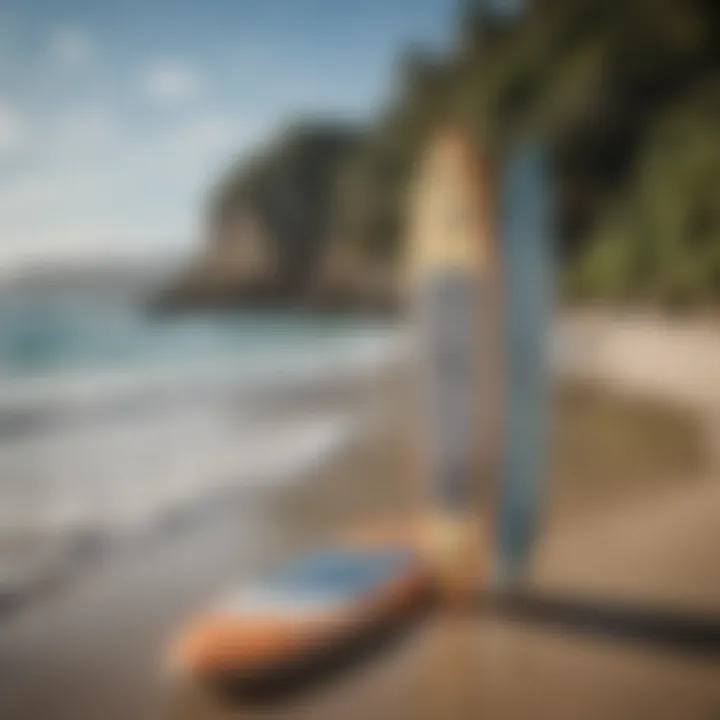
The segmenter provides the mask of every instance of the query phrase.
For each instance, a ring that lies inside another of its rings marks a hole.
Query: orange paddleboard
[[[188,624],[171,644],[167,661],[173,675],[202,680],[226,680],[250,686],[274,680],[291,682],[294,676],[348,646],[354,638],[360,639],[396,619],[411,615],[430,594],[431,578],[419,553],[408,547],[349,546],[313,553],[298,559],[263,582],[231,593]]]

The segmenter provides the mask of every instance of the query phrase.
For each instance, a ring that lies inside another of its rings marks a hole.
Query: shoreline
[[[93,572],[95,568],[142,547],[170,542],[175,534],[212,518],[213,514],[248,497],[272,496],[283,518],[279,526],[291,528],[299,517],[313,529],[326,528],[315,540],[340,535],[344,525],[362,523],[380,515],[416,512],[423,495],[406,480],[399,482],[387,479],[408,475],[409,438],[407,417],[403,417],[403,368],[353,381],[333,379],[323,385],[298,388],[290,396],[270,397],[257,409],[257,418],[281,416],[290,409],[322,407],[324,411],[350,406],[365,408],[356,418],[358,425],[349,436],[298,473],[243,485],[221,483],[196,497],[167,507],[150,523],[120,533],[81,527],[59,541],[40,537],[41,554],[54,556],[53,563],[30,563],[28,571],[19,575],[19,580],[0,581],[0,624],[17,612]],[[620,391],[601,390],[588,381],[566,381],[561,394],[567,417],[551,438],[548,492],[556,498],[544,512],[551,523],[587,510],[577,507],[579,499],[591,491],[595,511],[600,513],[641,493],[643,477],[661,487],[672,474],[682,472],[682,464],[696,476],[704,461],[702,419],[695,418],[687,410],[670,408],[661,401],[627,397]],[[637,452],[621,440],[617,448],[627,456],[617,460],[617,451],[606,453],[594,479],[576,491],[570,477],[581,468],[596,467],[598,463],[587,463],[579,435],[596,432],[593,423],[614,425],[615,442],[638,423],[652,424],[646,434],[678,444],[677,433],[683,436],[681,456],[665,453],[660,441],[658,458],[650,459],[647,449]],[[622,490],[623,463],[635,462],[638,469],[632,486]],[[383,418],[383,427],[373,427],[373,417],[381,406],[395,408],[393,419]],[[309,540],[314,534],[301,531],[294,538],[289,531],[288,545],[294,548],[303,535]],[[616,422],[604,416],[614,413],[613,406],[622,407]],[[589,413],[595,417],[582,430],[583,416]],[[599,482],[600,475],[611,479],[611,485]]]

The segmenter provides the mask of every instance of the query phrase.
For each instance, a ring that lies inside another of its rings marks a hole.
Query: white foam
[[[0,476],[3,480],[4,501],[0,506],[0,529],[93,527],[110,531],[131,531],[152,522],[163,514],[225,487],[268,487],[292,481],[326,459],[352,438],[358,422],[353,414],[290,418],[270,424],[254,423],[246,419],[235,421],[221,413],[201,412],[141,419],[131,418],[90,429],[82,427],[73,432],[29,438],[0,449]]]

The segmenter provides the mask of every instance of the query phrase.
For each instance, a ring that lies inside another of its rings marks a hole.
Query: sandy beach
[[[171,686],[159,670],[165,642],[183,619],[226,588],[255,577],[306,547],[327,543],[353,523],[414,508],[418,496],[408,472],[409,427],[402,379],[390,377],[302,398],[307,407],[361,403],[377,411],[375,419],[349,448],[294,486],[262,494],[250,489],[222,496],[190,516],[126,547],[76,580],[2,617],[0,624],[0,717],[10,720],[172,717],[203,720],[247,716],[199,688]],[[698,609],[720,608],[720,578],[718,572],[720,485],[704,475],[705,459],[698,421],[690,414],[576,385],[557,392],[545,527],[535,563],[533,582],[544,588]],[[717,663],[608,640],[594,640],[486,618],[470,622],[462,633],[462,652],[449,655],[463,664],[453,691],[435,687],[448,634],[431,620],[372,663],[292,705],[261,712],[256,716],[311,717],[485,717],[712,718],[720,711]]]

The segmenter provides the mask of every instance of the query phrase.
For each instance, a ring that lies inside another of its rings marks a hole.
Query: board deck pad
[[[473,417],[476,400],[471,389],[476,386],[478,369],[475,354],[475,344],[471,328],[480,323],[472,309],[481,302],[481,293],[473,278],[455,270],[449,270],[429,280],[423,289],[420,300],[427,327],[423,351],[425,355],[427,384],[426,388],[428,404],[433,410],[429,414],[429,433],[431,450],[430,471],[437,483],[436,494],[438,503],[446,508],[461,510],[471,502],[475,435]]]
[[[229,596],[221,605],[221,609],[269,614],[289,612],[295,614],[325,612],[336,610],[376,592],[412,568],[417,559],[414,552],[406,548],[369,549],[349,548],[333,548],[300,558],[262,584]]]

